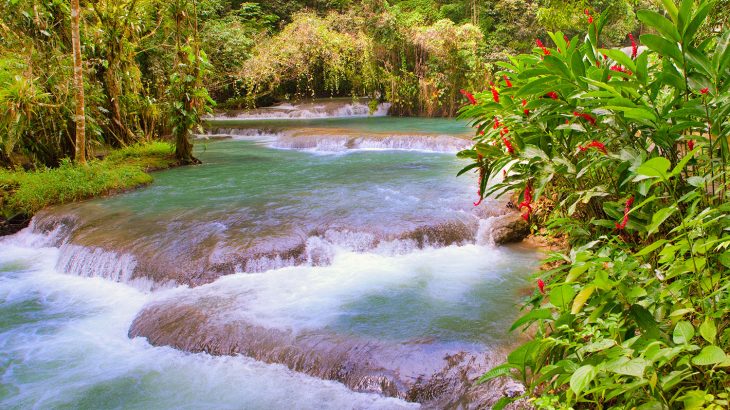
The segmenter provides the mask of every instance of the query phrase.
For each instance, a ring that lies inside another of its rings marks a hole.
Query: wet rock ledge
[[[171,300],[150,305],[140,312],[130,327],[129,338],[144,337],[153,345],[173,347],[188,352],[203,352],[214,355],[243,355],[268,363],[282,364],[293,370],[323,379],[341,382],[354,391],[376,393],[423,404],[425,408],[488,408],[504,395],[516,388],[511,381],[497,380],[477,386],[474,381],[491,367],[504,360],[504,352],[483,352],[464,350],[452,345],[435,343],[431,339],[413,341],[406,343],[390,343],[321,331],[297,333],[264,327],[233,318],[208,315],[205,304],[215,304],[215,298],[190,302]]]

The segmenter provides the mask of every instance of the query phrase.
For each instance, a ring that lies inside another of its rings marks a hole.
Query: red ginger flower
[[[493,85],[490,87],[494,102],[497,103],[499,103],[499,94],[496,88]]]
[[[545,284],[543,280],[542,279],[538,279],[537,281],[537,285],[539,290],[541,294],[545,295]]]
[[[628,36],[631,42],[632,51],[631,58],[634,59],[637,57],[638,51],[638,46],[635,40],[633,35],[630,33],[629,32]]]
[[[510,88],[512,87],[512,84],[508,77],[505,75],[503,75],[503,77],[505,81],[507,87]]]
[[[688,143],[688,147],[691,152],[694,148],[695,143],[694,140],[689,140]]]
[[[702,89],[701,88],[700,93],[704,95],[708,94],[709,90],[709,89],[710,88],[706,87]]]
[[[555,91],[551,91],[546,94],[546,95],[551,98],[555,100],[556,100],[560,97],[558,95]]]
[[[477,101],[473,95],[473,94],[461,88],[460,93],[463,95],[469,100],[472,105],[476,105],[477,103]]]
[[[545,55],[549,55],[551,54],[549,49],[544,45],[540,39],[536,39],[536,43],[539,48],[541,48],[544,54]]]
[[[592,116],[588,114],[584,113],[580,113],[576,111],[573,114],[574,116],[583,118],[584,119],[588,121],[591,125],[595,125],[596,123],[596,119]]]
[[[594,20],[591,14],[590,13],[589,9],[585,9],[584,12],[584,13],[587,17],[588,18],[588,22],[589,24],[593,23]]]
[[[629,70],[619,65],[614,65],[610,67],[610,70],[618,72],[621,72],[630,75],[634,74]]]
[[[498,117],[495,116],[494,118],[494,122],[493,129],[497,129],[501,126],[501,122],[500,124]]]
[[[523,113],[525,114],[523,115],[529,116],[530,112],[530,110],[526,108],[524,108]],[[525,107],[526,107],[527,103],[527,102],[524,98],[522,101],[522,106]]]
[[[615,223],[616,228],[619,230],[623,230],[626,226],[629,219],[629,213],[631,209],[631,207],[634,201],[634,197],[632,196],[626,201],[624,211],[624,215],[621,223]]]
[[[601,151],[605,154],[607,154],[607,151],[604,144],[596,140],[594,140],[586,146],[586,148],[591,147],[595,148]]]
[[[526,221],[529,220],[529,217],[533,210],[531,206],[532,199],[532,189],[530,184],[528,183],[525,188],[524,195],[524,200],[518,205],[518,209],[527,208],[526,212],[522,216]]]

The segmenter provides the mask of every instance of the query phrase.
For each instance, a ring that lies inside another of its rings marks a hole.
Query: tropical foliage
[[[567,253],[556,253],[547,260],[552,268],[539,274],[536,289],[525,305],[526,313],[514,323],[513,329],[531,329],[535,338],[513,350],[506,363],[485,374],[482,380],[508,375],[527,385],[527,397],[540,408],[727,408],[730,360],[730,195],[727,181],[730,131],[730,30],[719,31],[710,16],[712,2],[684,0],[678,5],[666,0],[662,11],[642,10],[636,15],[646,30],[627,51],[606,47],[603,38],[610,12],[585,12],[586,35],[569,37],[558,31],[540,39],[531,54],[522,54],[499,63],[498,82],[473,96],[473,103],[462,108],[462,116],[471,119],[477,130],[476,146],[459,154],[475,161],[462,171],[479,171],[481,196],[519,191],[518,205],[533,226],[546,226],[552,234],[565,235],[572,247]],[[513,400],[504,398],[499,407]]]

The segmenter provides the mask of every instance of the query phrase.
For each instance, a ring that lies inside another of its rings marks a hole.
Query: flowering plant
[[[728,407],[730,321],[730,212],[727,175],[730,131],[730,30],[700,42],[694,37],[707,18],[711,2],[683,0],[680,5],[664,0],[665,14],[643,10],[637,16],[652,33],[627,36],[628,51],[602,48],[600,39],[607,13],[588,12],[587,36],[567,40],[561,32],[549,34],[553,47],[540,40],[532,54],[515,56],[502,63],[496,78],[510,78],[510,87],[495,85],[475,94],[476,104],[463,107],[461,113],[477,130],[474,147],[458,153],[463,158],[479,159],[460,171],[479,170],[481,196],[522,192],[520,207],[534,224],[567,236],[572,248],[567,254],[555,253],[548,260],[558,266],[541,274],[537,288],[524,306],[530,310],[514,323],[513,329],[534,326],[535,337],[512,352],[505,363],[482,376],[482,381],[506,375],[519,379],[527,386],[526,396],[556,396],[556,400],[541,400],[534,403],[558,402],[567,408],[675,408],[682,402],[686,408],[724,408]],[[509,130],[510,149],[502,149],[505,129]],[[494,408],[499,408],[514,399],[503,398]]]

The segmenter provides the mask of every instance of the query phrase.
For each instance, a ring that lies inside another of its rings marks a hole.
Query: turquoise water
[[[154,184],[134,192],[52,209],[43,218],[50,220],[74,220],[69,229],[50,233],[30,230],[0,240],[0,408],[193,408],[353,408],[404,408],[414,404],[370,394],[354,393],[341,384],[316,379],[275,364],[266,364],[244,357],[215,357],[152,346],[143,338],[127,338],[129,326],[143,306],[160,301],[194,301],[205,315],[220,321],[241,320],[268,328],[311,334],[332,334],[401,346],[417,341],[436,350],[447,348],[487,349],[508,343],[514,338],[505,331],[516,315],[515,302],[537,260],[537,253],[520,247],[494,247],[474,237],[451,244],[413,241],[408,233],[427,227],[433,235],[451,233],[441,225],[460,224],[477,230],[488,217],[487,209],[474,209],[474,176],[456,179],[455,174],[464,164],[451,154],[417,151],[352,151],[334,155],[272,148],[265,138],[198,143],[195,151],[204,164],[156,173]],[[464,129],[457,122],[383,118],[314,121],[317,128],[327,124],[377,132]],[[152,290],[130,279],[135,269],[205,276],[213,265],[229,263],[236,274],[205,279],[206,285],[192,288],[170,286]],[[268,251],[270,256],[245,264],[235,258],[256,251]],[[300,258],[288,260],[283,252],[292,247],[302,250]],[[500,205],[486,200],[486,207]]]

